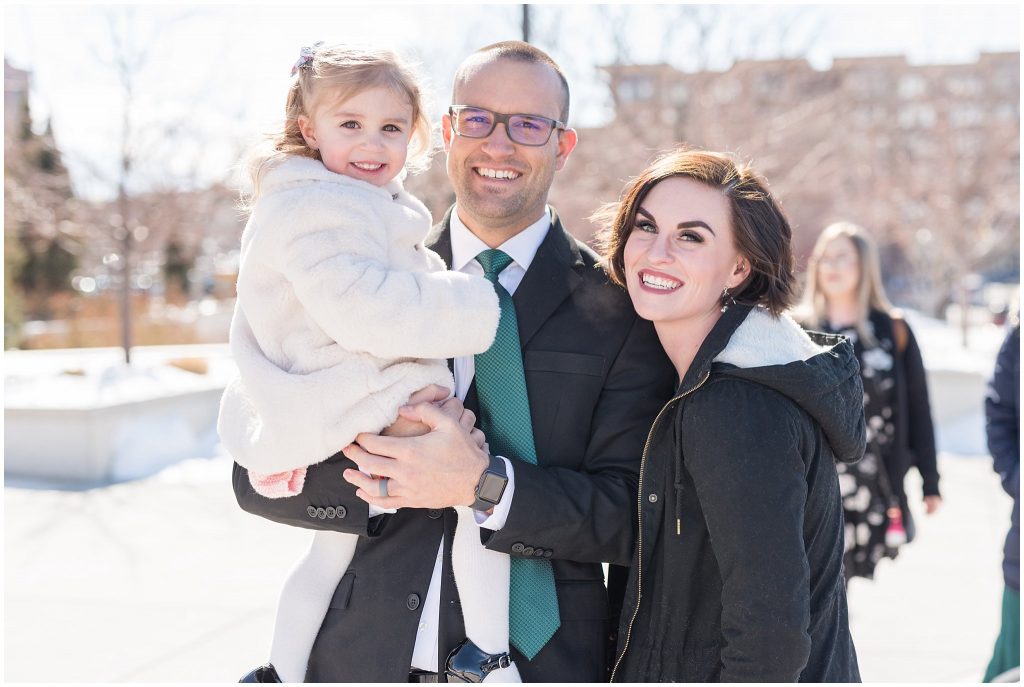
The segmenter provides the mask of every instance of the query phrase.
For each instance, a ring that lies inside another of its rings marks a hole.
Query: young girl
[[[271,499],[300,494],[307,467],[336,453],[362,432],[378,432],[390,426],[414,392],[432,386],[455,388],[443,358],[475,354],[489,348],[497,328],[500,307],[493,286],[483,278],[447,271],[441,259],[422,245],[432,221],[425,206],[401,187],[405,168],[429,153],[430,129],[415,76],[390,51],[318,46],[302,50],[288,94],[284,129],[273,139],[273,150],[253,161],[251,215],[242,237],[237,303],[229,338],[240,376],[225,389],[218,421],[220,437],[233,459],[248,470],[253,489]],[[284,682],[302,682],[312,647],[334,591],[353,557],[358,535],[317,531],[308,551],[293,570],[281,593],[270,660]],[[462,507],[451,559],[460,593],[490,600],[491,608],[464,603],[466,635],[487,652],[508,652],[507,600],[509,556],[483,549],[471,509]],[[493,673],[492,681],[519,681],[515,665]]]

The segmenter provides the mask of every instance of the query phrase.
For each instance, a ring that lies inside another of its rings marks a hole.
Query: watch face
[[[485,472],[478,493],[478,498],[491,503],[497,504],[500,500],[507,483],[507,478],[490,472]]]

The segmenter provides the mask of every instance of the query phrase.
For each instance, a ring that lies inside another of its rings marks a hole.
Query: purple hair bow
[[[309,67],[311,65],[316,49],[323,45],[323,40],[315,43],[312,47],[305,47],[301,48],[299,58],[293,66],[291,70],[291,75],[294,76],[300,69]]]

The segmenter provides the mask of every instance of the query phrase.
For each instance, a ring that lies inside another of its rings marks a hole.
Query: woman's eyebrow
[[[682,229],[697,227],[703,227],[709,231],[713,235],[717,235],[714,231],[708,224],[701,220],[691,220],[689,221],[682,222],[677,225],[677,228]]]

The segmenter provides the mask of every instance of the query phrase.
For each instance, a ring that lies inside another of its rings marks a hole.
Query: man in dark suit
[[[648,428],[674,386],[674,374],[649,323],[636,317],[626,293],[609,282],[593,252],[570,236],[546,201],[551,184],[576,144],[576,132],[565,127],[569,103],[568,88],[560,69],[547,55],[526,43],[508,42],[485,47],[465,60],[455,78],[452,108],[442,121],[448,172],[458,199],[427,242],[455,270],[484,274],[477,255],[495,248],[512,260],[496,279],[512,298],[525,378],[535,458],[506,451],[497,458],[485,454],[460,423],[427,403],[403,412],[407,421],[422,421],[432,430],[423,436],[404,439],[360,435],[359,443],[308,470],[303,493],[296,497],[272,500],[253,494],[243,469],[235,465],[234,489],[244,510],[290,525],[361,534],[356,553],[333,598],[310,657],[306,681],[445,681],[445,660],[465,635],[449,554],[456,521],[454,506],[472,505],[478,512],[484,546],[515,558],[549,561],[557,603],[553,634],[525,653],[514,642],[511,654],[524,681],[607,681],[608,639],[615,622],[600,563],[630,564],[636,515],[637,477]],[[457,394],[469,409],[488,414],[477,388],[479,357],[454,360]]]

